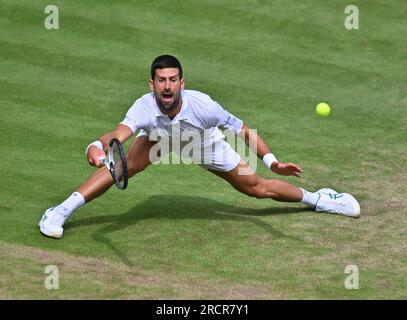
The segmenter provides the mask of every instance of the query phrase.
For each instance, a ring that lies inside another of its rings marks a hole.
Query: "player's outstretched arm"
[[[261,137],[256,131],[252,130],[244,123],[239,135],[242,138],[252,151],[256,152],[258,157],[269,166],[271,170],[277,174],[287,176],[293,176],[300,177],[299,174],[303,172],[300,167],[292,163],[284,163],[280,162],[273,156],[267,156],[272,154],[270,149]],[[264,159],[269,158],[270,160]]]
[[[122,143],[126,141],[132,136],[133,132],[127,125],[119,124],[114,131],[105,133],[95,142],[88,147],[87,152],[87,159],[90,165],[99,167],[103,165],[99,159],[106,156],[105,150],[107,150],[111,139],[116,138]]]

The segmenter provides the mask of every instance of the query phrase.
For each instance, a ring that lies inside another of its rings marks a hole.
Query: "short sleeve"
[[[141,131],[135,136],[138,137],[145,136],[149,136],[149,134],[143,129],[139,130]]]
[[[138,128],[137,123],[136,121],[127,115],[126,116],[123,121],[122,121],[119,123],[125,125],[130,128],[133,132],[134,133],[136,132]]]
[[[142,123],[145,122],[145,117],[142,111],[141,99],[137,99],[130,109],[127,112],[125,117],[123,121],[119,123],[128,126],[133,132],[134,133],[143,126]]]
[[[214,102],[213,116],[215,116],[217,126],[225,130],[229,130],[236,134],[238,134],[241,130],[243,126],[243,121],[232,114],[226,110],[216,102]]]

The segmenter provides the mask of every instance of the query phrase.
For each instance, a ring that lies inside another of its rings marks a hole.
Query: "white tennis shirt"
[[[190,90],[181,90],[182,100],[182,107],[180,111],[172,120],[166,115],[162,113],[157,105],[153,92],[144,95],[135,101],[128,111],[124,119],[121,123],[129,127],[135,133],[140,130],[139,135],[149,135],[151,140],[156,140],[157,133],[162,138],[172,139],[174,135],[181,135],[181,140],[200,133],[202,146],[208,143],[212,143],[224,139],[224,136],[219,129],[229,130],[236,134],[240,132],[243,125],[243,121],[234,116],[223,108],[209,96],[198,91]]]

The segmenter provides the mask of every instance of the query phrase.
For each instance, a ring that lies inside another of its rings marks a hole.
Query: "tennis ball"
[[[317,114],[322,117],[327,117],[330,113],[330,106],[326,103],[322,102],[317,104],[316,109]]]

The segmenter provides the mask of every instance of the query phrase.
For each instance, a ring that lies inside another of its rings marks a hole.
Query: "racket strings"
[[[109,147],[110,171],[116,185],[120,190],[126,189],[128,181],[127,165],[125,156],[124,151],[119,140],[115,138],[110,141]]]
[[[120,155],[120,151],[117,146],[118,145],[114,144],[113,154],[113,158],[114,162],[113,168],[115,175],[117,181],[119,182],[123,181],[124,176],[123,163]]]

